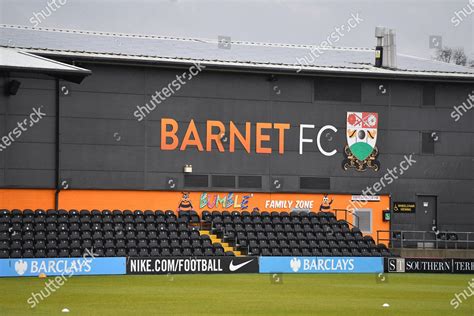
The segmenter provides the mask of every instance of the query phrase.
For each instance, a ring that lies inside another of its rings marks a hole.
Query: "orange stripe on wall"
[[[73,209],[79,210],[83,209],[136,210],[170,210],[177,211],[183,198],[182,191],[136,191],[114,190],[62,190],[59,195],[59,208],[68,210]],[[201,192],[190,192],[185,204],[191,203],[194,209],[199,213],[205,210],[218,210],[239,211],[243,210],[252,211],[256,206],[261,211],[290,211],[299,207],[295,204],[300,203],[313,211],[318,211],[323,201],[324,194],[288,193],[250,193],[238,192],[234,193],[210,192],[204,197]],[[54,190],[16,189],[1,189],[0,194],[0,208],[13,209],[49,209],[54,208]],[[382,194],[380,201],[368,202],[360,208],[372,209],[372,237],[376,240],[378,230],[390,230],[389,222],[383,222],[383,211],[390,209],[390,197]],[[327,199],[331,201],[330,210],[351,208],[351,194],[328,194]],[[337,215],[338,219],[345,219],[345,213],[340,211]],[[347,220],[352,223],[352,216],[348,213]],[[227,202],[232,201],[227,208],[222,204]]]
[[[54,208],[54,194],[55,190],[43,189],[0,189],[0,208],[9,209],[44,209],[50,209]]]
[[[111,190],[65,190],[60,192],[60,202],[59,207],[65,209],[97,209],[101,210],[105,209],[114,210],[114,209],[121,210],[129,209],[130,210],[160,210],[168,210],[166,209],[176,210],[179,204],[180,192],[156,191],[141,191]]]

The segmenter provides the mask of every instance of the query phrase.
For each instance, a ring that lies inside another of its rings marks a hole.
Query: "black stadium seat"
[[[116,256],[123,257],[127,255],[127,252],[125,248],[117,248],[116,251]]]

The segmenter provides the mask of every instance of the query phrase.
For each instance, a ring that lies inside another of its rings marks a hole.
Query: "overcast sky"
[[[469,8],[474,8],[474,0],[327,0],[253,0],[128,0],[54,0],[58,3],[65,3],[37,26],[46,27],[146,34],[206,38],[216,38],[220,35],[230,36],[234,40],[313,44],[317,45],[339,26],[346,23],[352,14],[358,14],[363,21],[354,29],[345,35],[336,45],[341,46],[371,47],[375,46],[374,29],[377,24],[397,29],[398,52],[428,58],[434,54],[434,50],[429,48],[429,35],[442,35],[442,46],[463,47],[468,54],[474,58],[474,13],[460,20],[456,16],[456,12],[463,10],[470,12]],[[48,0],[0,0],[0,23],[34,26],[30,21],[35,12],[46,11]]]

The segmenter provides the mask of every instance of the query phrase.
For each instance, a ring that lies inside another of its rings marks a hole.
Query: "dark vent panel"
[[[235,176],[223,175],[213,175],[212,178],[212,185],[213,187],[228,188],[235,188]]]
[[[239,176],[238,179],[238,184],[239,188],[262,188],[262,180],[261,176]]]
[[[330,178],[307,177],[300,177],[300,189],[304,189],[325,190],[329,190],[330,188]]]
[[[185,175],[184,178],[184,187],[208,187],[208,176],[206,175]]]
[[[315,79],[315,99],[318,100],[332,101],[353,102],[361,102],[361,82],[356,79],[339,79],[325,78]]]

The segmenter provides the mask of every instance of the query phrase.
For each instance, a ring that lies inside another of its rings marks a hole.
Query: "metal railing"
[[[225,242],[229,242],[227,238],[228,238],[229,235],[224,226],[222,229],[222,233],[223,235],[222,240]],[[239,241],[237,236],[235,236],[235,238],[233,241],[234,245],[235,243],[235,248],[237,248],[243,247],[239,245]],[[247,250],[247,254],[250,254],[250,246],[248,245],[246,246]],[[211,222],[211,231],[214,227],[214,224],[215,223]]]
[[[346,209],[333,209],[327,211],[334,211],[336,218],[339,219],[338,217],[338,213],[343,212],[344,214],[344,218],[343,218],[350,226],[355,227],[359,227],[359,216],[353,212]],[[348,219],[348,214],[350,214],[353,216],[353,220],[357,223],[355,224],[351,221],[348,220]]]
[[[390,248],[401,248],[434,249],[474,249],[474,232],[464,232],[442,231],[425,231],[403,230],[379,230],[376,235],[377,243],[388,242]]]

